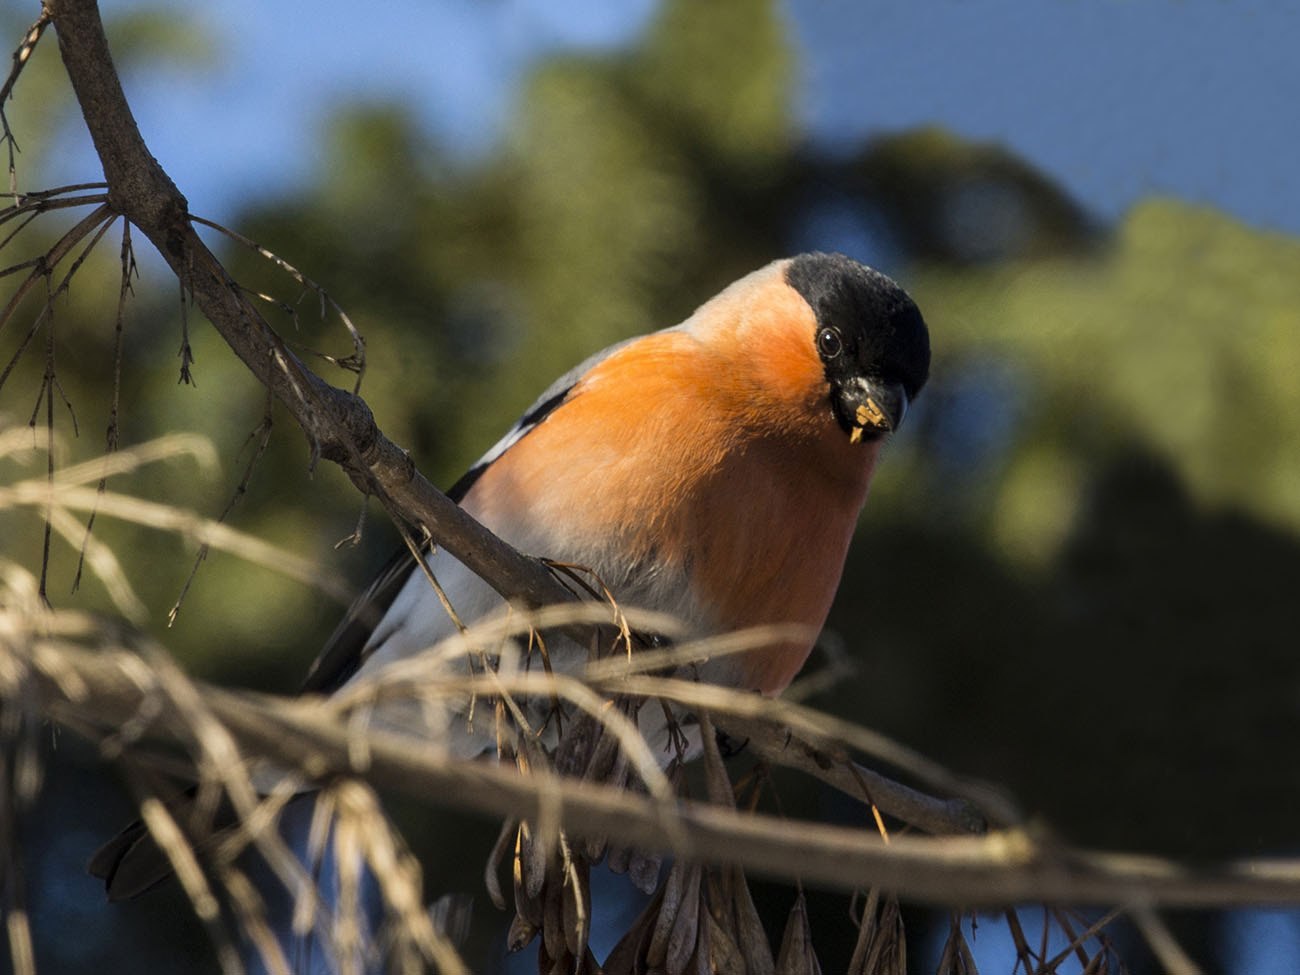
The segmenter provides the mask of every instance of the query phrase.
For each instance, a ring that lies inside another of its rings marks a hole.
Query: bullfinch
[[[507,433],[447,493],[468,512],[520,551],[586,567],[626,605],[665,611],[697,636],[768,623],[799,623],[814,635],[825,621],[883,443],[901,421],[927,379],[930,355],[927,327],[913,300],[887,276],[841,255],[815,253],[775,262],[733,283],[679,325],[616,344],[587,359],[547,388]],[[313,667],[304,690],[328,693],[351,679],[427,648],[454,630],[446,610],[412,557],[403,549],[348,612]],[[726,683],[772,695],[788,686],[811,650],[811,638],[750,653],[734,661]],[[426,561],[462,621],[473,622],[501,606],[501,597],[448,553],[434,550]]]
[[[483,524],[521,551],[588,569],[623,605],[656,610],[676,617],[694,637],[770,623],[795,623],[805,635],[708,664],[703,677],[717,683],[774,696],[787,686],[806,660],[836,591],[852,535],[885,440],[899,426],[927,379],[931,352],[927,328],[913,300],[888,277],[843,255],[810,253],[772,263],[736,281],[675,327],[621,342],[587,359],[546,389],[517,422],[452,488],[448,494]],[[456,630],[447,608],[409,552],[402,550],[349,610],[310,671],[304,691],[325,694],[429,648]],[[424,556],[461,623],[471,623],[503,607],[502,597],[448,553],[434,546]],[[427,707],[389,713],[390,723],[424,720],[422,731],[456,754],[471,755],[492,747],[491,729],[474,734],[452,719],[430,727]],[[122,868],[132,845],[124,833],[91,864],[115,899],[135,893],[158,877]]]

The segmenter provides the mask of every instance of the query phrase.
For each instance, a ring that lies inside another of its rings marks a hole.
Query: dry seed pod
[[[683,861],[679,858],[674,864],[662,889],[662,896],[659,900],[656,923],[646,950],[646,961],[651,969],[662,969],[665,965],[670,937],[683,901],[685,891],[686,869]]]
[[[654,894],[658,888],[659,877],[662,860],[662,854],[648,854],[626,847],[610,846],[607,852],[609,870],[620,875],[627,873],[635,886],[643,893],[649,895]],[[647,795],[648,791],[638,776],[634,775],[629,768],[624,787],[628,792],[639,795]]]
[[[498,758],[500,762],[507,763],[515,759],[515,750],[513,744],[514,735],[510,716],[504,700],[496,698],[493,709],[495,734]]]
[[[905,931],[899,903],[896,897],[892,897],[886,902],[882,925],[891,933],[889,949],[886,953],[886,964],[883,969],[886,975],[907,975],[907,960]]]
[[[605,975],[604,969],[598,964],[594,956],[589,949],[585,949],[580,955],[567,957],[566,975]]]
[[[513,881],[515,910],[518,916],[528,922],[535,930],[541,927],[542,919],[541,897],[534,893],[530,893],[525,880],[525,868],[526,824],[521,823],[516,832],[512,877]]]
[[[600,863],[604,857],[607,846],[607,841],[604,837],[588,838],[579,844],[580,851],[589,864],[596,865]]]
[[[710,912],[705,915],[704,924],[708,932],[708,955],[710,971],[719,975],[746,975],[745,958],[739,947],[729,933],[721,926]]]
[[[950,919],[949,932],[936,971],[942,975],[979,975],[961,927],[961,916],[954,913]]]
[[[566,871],[565,881],[563,885],[564,931],[569,952],[576,958],[586,953],[591,918],[590,899],[589,868],[582,856],[575,856],[572,860],[572,870]]]
[[[554,767],[556,772],[564,776],[580,777],[589,765],[596,742],[601,733],[601,726],[598,719],[593,715],[583,712],[569,723],[554,751]]]
[[[528,945],[536,936],[539,930],[537,925],[517,914],[511,923],[507,936],[507,950],[511,953],[518,952]]]
[[[640,975],[646,970],[643,961],[652,928],[652,910],[655,906],[653,901],[642,913],[614,947],[605,960],[604,967],[604,975]]]
[[[713,975],[714,971],[711,964],[710,934],[709,930],[707,910],[701,902],[697,915],[698,926],[695,941],[695,948],[683,975]]]
[[[567,975],[567,970],[564,964],[565,959],[552,959],[547,952],[544,943],[538,947],[537,960],[537,970],[540,975]]]
[[[757,912],[743,872],[738,866],[731,870],[731,888],[737,931],[737,942],[745,956],[746,971],[754,975],[774,975],[775,966],[767,936]]]
[[[869,975],[866,966],[867,957],[875,940],[878,918],[879,888],[871,888],[868,893],[866,903],[863,908],[858,926],[858,935],[848,969],[848,975]],[[855,902],[858,894],[854,893]]]
[[[607,868],[616,875],[626,874],[629,868],[632,855],[632,851],[629,847],[621,846],[610,846],[607,852]]]
[[[520,826],[520,834],[522,841],[520,845],[523,884],[530,897],[539,898],[547,878],[548,864],[551,860],[548,844],[542,841],[528,822],[524,820]]]
[[[727,775],[717,741],[716,731],[707,712],[701,712],[699,717],[706,788],[710,802],[726,808],[735,809],[735,800],[731,782]]]
[[[485,866],[484,880],[486,889],[493,904],[498,910],[505,910],[506,904],[500,881],[500,870],[510,848],[512,838],[517,828],[517,823],[506,819],[490,853]]]
[[[706,872],[704,881],[705,885],[703,893],[706,905],[715,925],[726,933],[734,941],[735,920],[733,907],[731,901],[730,888],[723,871],[714,869]]]
[[[906,949],[903,925],[896,898],[891,896],[884,901],[869,932],[868,943],[859,968],[851,969],[852,975],[906,975]],[[872,918],[864,915],[863,926],[865,931]],[[853,957],[859,958],[856,950]]]
[[[595,782],[605,782],[621,749],[617,737],[602,726],[591,752],[590,759],[582,773],[584,779]]]
[[[814,951],[807,919],[806,902],[801,890],[790,913],[776,964],[777,975],[821,975],[821,968]]]
[[[643,853],[639,851],[631,851],[628,867],[628,875],[637,889],[646,894],[652,894],[658,886],[662,860],[662,854],[656,853]]]
[[[557,959],[567,954],[567,944],[564,925],[564,902],[565,898],[561,876],[558,871],[550,871],[542,890],[542,926],[543,942],[549,955]]]
[[[616,737],[611,734],[605,734],[599,743],[585,778],[616,788],[624,787],[627,779],[629,766],[627,758],[618,744]],[[587,840],[584,845],[586,855],[590,863],[599,863],[606,851],[607,839],[602,837],[594,837]]]
[[[960,940],[957,945],[957,959],[960,966],[958,970],[962,975],[979,975],[970,947],[964,935],[959,935]]]
[[[669,936],[665,960],[665,968],[668,975],[685,975],[696,951],[702,907],[700,896],[702,869],[699,865],[692,865],[688,871],[685,879],[681,905]]]

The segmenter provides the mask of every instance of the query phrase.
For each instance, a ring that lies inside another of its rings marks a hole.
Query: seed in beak
[[[889,430],[889,423],[886,415],[873,398],[867,397],[864,403],[858,405],[856,409],[855,420],[860,427],[869,426]]]

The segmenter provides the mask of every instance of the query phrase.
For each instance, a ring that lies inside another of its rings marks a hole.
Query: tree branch
[[[850,760],[841,753],[833,753],[772,722],[729,714],[713,715],[714,722],[731,738],[741,742],[746,749],[772,764],[795,769],[820,780],[858,801],[875,805],[884,813],[930,834],[983,834],[990,828],[985,815],[976,804],[964,798],[944,799],[921,792]]]
[[[877,887],[912,900],[962,908],[1002,906],[1025,902],[1219,908],[1300,903],[1300,859],[1250,859],[1195,867],[1162,858],[1069,849],[1020,830],[996,832],[980,837],[896,837],[886,844],[873,831],[786,820],[689,801],[672,808],[622,790],[540,772],[524,776],[505,766],[448,758],[412,738],[369,729],[359,749],[356,730],[316,703],[218,689],[196,682],[194,688],[246,755],[300,768],[315,779],[346,773],[423,801],[512,818],[556,817],[576,837],[611,836],[642,849],[669,850],[705,863],[734,864],[770,875],[848,890]],[[83,650],[59,640],[40,639],[10,655],[0,676],[22,674],[23,687],[40,710],[81,731],[95,727],[107,733],[140,724],[141,715],[158,714],[150,732],[173,741],[183,729],[185,715],[158,705],[159,690],[142,681],[139,658],[123,649]]]
[[[383,435],[362,398],[336,388],[311,372],[284,344],[196,234],[186,200],[153,156],[142,138],[115,71],[95,0],[45,0],[44,6],[56,30],[62,59],[105,172],[111,206],[146,235],[191,294],[202,312],[258,380],[286,407],[311,442],[313,453],[340,464],[362,490],[378,496],[395,520],[419,526],[505,597],[533,607],[567,601],[570,595],[537,560],[523,555],[471,518],[420,474],[405,451]]]

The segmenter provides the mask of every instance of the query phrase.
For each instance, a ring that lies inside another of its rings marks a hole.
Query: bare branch
[[[1170,975],[1201,975],[1201,968],[1193,962],[1157,913],[1149,905],[1142,905],[1132,910],[1131,915],[1138,929],[1146,940],[1165,971]]]
[[[931,834],[980,834],[988,830],[988,823],[976,805],[965,799],[943,799],[920,792],[852,761],[842,754],[831,753],[796,735],[787,727],[764,721],[728,715],[716,719],[730,737],[740,742],[766,761],[795,769],[819,779],[855,799],[878,806],[881,811]]]
[[[500,765],[453,760],[410,738],[372,729],[366,732],[365,766],[353,764],[355,729],[341,724],[318,704],[195,685],[212,716],[221,722],[244,754],[298,767],[314,777],[346,773],[403,794],[497,816],[537,820],[538,816],[559,816],[569,836],[615,835],[638,848],[667,850],[708,863],[733,863],[764,873],[847,890],[874,887],[925,903],[974,907],[1038,901],[1068,904],[1144,904],[1153,907],[1233,907],[1300,903],[1300,859],[1264,858],[1194,866],[1155,857],[1071,850],[1016,830],[979,837],[893,837],[888,845],[872,832],[735,812],[687,801],[672,824],[665,823],[662,804],[624,791],[536,771],[527,777]],[[24,657],[0,656],[0,675],[30,668],[29,679],[46,714],[75,726],[113,729],[137,719],[152,691],[138,681],[139,660],[121,651],[89,652],[53,639],[38,639]],[[160,713],[154,734],[184,734],[170,725],[180,719]]]
[[[259,381],[268,387],[303,429],[315,455],[341,464],[362,490],[377,495],[397,520],[423,527],[429,535],[508,598],[536,606],[566,601],[568,594],[538,561],[525,557],[482,527],[419,474],[406,452],[382,435],[368,406],[360,398],[332,386],[312,373],[283,343],[195,233],[184,197],[147,149],[127,103],[115,70],[94,0],[47,0],[46,6],[56,30],[63,61],[104,168],[112,208],[137,226],[191,291],[194,302]]]
[[[62,484],[56,480],[51,485],[35,479],[0,488],[0,506],[22,505],[42,507],[59,506],[85,511],[96,510],[106,515],[176,533],[205,545],[232,551],[249,562],[281,572],[302,582],[313,585],[344,603],[351,595],[349,588],[333,573],[325,572],[312,560],[303,558],[258,538],[185,510],[113,492]]]

